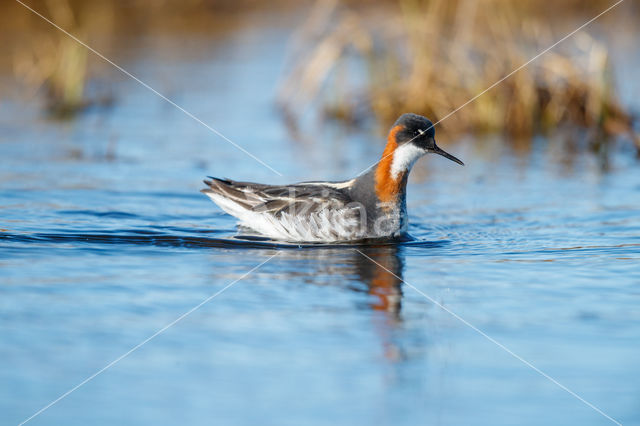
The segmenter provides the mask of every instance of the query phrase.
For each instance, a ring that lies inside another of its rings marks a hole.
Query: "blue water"
[[[112,108],[91,110],[67,123],[44,118],[37,100],[17,93],[0,101],[0,424],[18,424],[187,312],[191,313],[31,420],[29,424],[275,424],[430,424],[467,425],[612,424],[607,418],[525,364],[523,359],[624,425],[640,423],[640,167],[626,144],[614,148],[607,171],[592,154],[571,154],[535,139],[529,152],[516,152],[492,140],[462,140],[446,147],[468,164],[463,168],[440,158],[423,158],[411,175],[408,201],[412,242],[371,246],[295,247],[239,239],[234,222],[198,191],[206,174],[273,183],[351,177],[373,162],[382,150],[382,139],[373,133],[319,129],[310,134],[313,144],[292,141],[273,106],[274,85],[280,75],[286,30],[246,27],[215,42],[189,39],[189,47],[159,38],[121,49],[111,58],[282,173],[276,175],[131,80],[108,71],[116,101]],[[516,359],[487,336],[522,358]]]

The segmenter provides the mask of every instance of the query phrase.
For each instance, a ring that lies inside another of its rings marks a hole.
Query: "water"
[[[530,153],[516,153],[494,142],[464,140],[447,148],[468,164],[463,168],[440,158],[423,159],[412,174],[409,191],[412,242],[364,247],[340,246],[302,248],[236,238],[235,223],[198,191],[206,174],[277,183],[301,180],[349,177],[370,164],[381,152],[382,142],[367,134],[342,134],[331,129],[313,135],[316,145],[292,142],[272,106],[273,86],[279,75],[287,33],[276,26],[229,33],[216,42],[188,39],[190,50],[161,39],[121,48],[113,59],[205,121],[282,173],[279,177],[135,83],[114,73],[110,77],[118,100],[111,109],[96,109],[64,124],[41,117],[36,100],[17,97],[1,102],[0,188],[0,423],[17,424],[184,314],[190,314],[32,420],[31,424],[391,424],[609,424],[609,420],[489,340],[479,330],[623,424],[640,424],[640,304],[640,168],[623,146],[613,154],[608,172],[590,155],[568,156],[536,140]]]

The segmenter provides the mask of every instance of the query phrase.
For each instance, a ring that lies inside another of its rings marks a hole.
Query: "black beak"
[[[464,166],[464,164],[461,160],[439,148],[434,141],[434,147],[432,151],[432,152],[440,155],[463,166]]]

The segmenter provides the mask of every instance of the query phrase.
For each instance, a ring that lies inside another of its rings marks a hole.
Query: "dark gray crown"
[[[425,145],[425,147],[430,147],[435,137],[435,131],[434,126],[431,121],[424,117],[416,114],[407,113],[400,116],[394,124],[394,127],[398,126],[402,127],[397,132],[395,136],[398,144],[405,143],[409,141],[417,145]]]

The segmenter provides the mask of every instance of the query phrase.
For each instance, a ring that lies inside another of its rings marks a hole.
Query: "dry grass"
[[[93,0],[30,0],[25,3],[83,41],[110,57],[117,56],[118,51],[115,47],[142,37],[153,37],[159,34],[192,35],[203,35],[214,38],[248,23],[242,23],[242,16],[263,9],[284,9],[291,6],[290,0],[278,0],[270,4],[254,0],[189,0],[174,2],[149,0],[115,1]],[[115,101],[112,93],[93,93],[90,89],[100,86],[94,84],[100,75],[108,72],[112,68],[68,36],[50,25],[13,0],[0,0],[3,12],[0,16],[0,37],[5,42],[0,45],[0,74],[6,71],[7,66],[11,67],[14,75],[34,94],[43,95],[46,110],[56,118],[69,118],[91,106]]]
[[[438,121],[546,48],[565,34],[554,34],[544,20],[531,12],[532,3],[517,3],[506,0],[433,0],[429,1],[399,0],[399,7],[381,8],[378,15],[341,8],[336,1],[318,1],[307,22],[303,24],[296,37],[289,72],[281,87],[279,101],[288,118],[294,122],[304,111],[316,106],[326,116],[355,124],[373,114],[385,127],[403,112],[416,112]],[[617,101],[607,48],[585,32],[580,32],[557,48],[544,55],[444,121],[439,132],[450,138],[462,133],[503,132],[513,140],[530,138],[534,134],[562,128],[587,129],[594,147],[616,135],[628,136],[640,146],[640,141],[632,128],[632,117]]]
[[[23,46],[15,52],[14,69],[15,73],[31,86],[36,88],[44,87],[47,95],[47,107],[56,114],[64,114],[74,112],[85,105],[84,92],[87,76],[87,50],[70,38],[60,32],[54,32],[49,34],[36,37],[28,46]],[[67,0],[50,0],[46,2],[49,13],[53,20],[81,37],[87,34],[79,24]]]
[[[91,76],[89,65],[90,53],[86,48],[62,32],[54,29],[24,9],[17,10],[29,18],[23,26],[28,29],[27,36],[13,46],[13,73],[35,92],[43,92],[47,111],[55,117],[67,119],[90,105],[108,103],[112,101],[111,95],[88,96],[86,88]],[[97,7],[93,4],[90,10],[66,0],[46,0],[36,8],[55,23],[80,39],[91,42],[91,35],[104,30],[105,24],[109,27],[114,11],[106,2]]]

